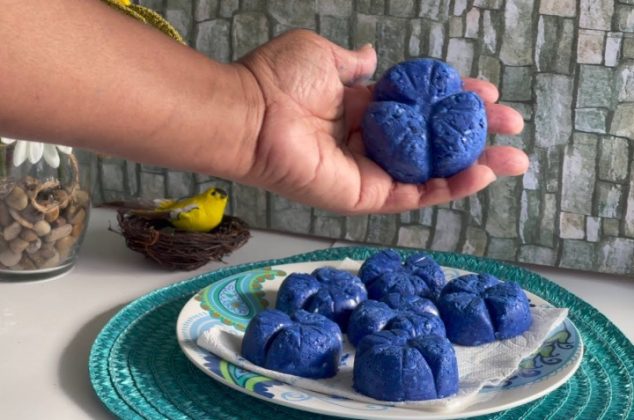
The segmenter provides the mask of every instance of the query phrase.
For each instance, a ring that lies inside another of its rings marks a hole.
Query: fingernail
[[[352,85],[365,85],[369,84],[372,80],[372,75],[364,75],[360,76],[353,81]]]
[[[373,48],[373,44],[371,43],[367,43],[363,45],[357,50],[369,49],[372,49]]]

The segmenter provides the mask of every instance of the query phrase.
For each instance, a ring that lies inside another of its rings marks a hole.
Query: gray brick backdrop
[[[476,196],[446,205],[390,216],[343,217],[307,207],[256,189],[196,174],[185,173],[113,159],[100,158],[97,163],[96,201],[138,196],[179,196],[199,191],[211,184],[220,185],[231,193],[230,213],[242,217],[254,227],[376,243],[462,252],[506,260],[606,272],[634,274],[634,0],[194,0],[143,0],[138,2],[164,14],[196,49],[219,61],[230,61],[291,27],[311,28],[344,47],[355,48],[371,41],[379,52],[378,74],[394,63],[411,57],[428,56],[446,59],[464,74],[488,79],[501,87],[501,101],[519,109],[527,122],[525,132],[518,137],[492,136],[489,143],[514,145],[527,151],[533,165],[524,177],[502,179]]]

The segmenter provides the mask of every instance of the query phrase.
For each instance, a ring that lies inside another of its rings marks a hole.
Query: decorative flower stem
[[[7,165],[7,147],[4,145],[0,145],[0,178],[3,178],[8,176]]]

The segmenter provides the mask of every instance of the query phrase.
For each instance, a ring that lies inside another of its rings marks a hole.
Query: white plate
[[[198,347],[195,342],[202,332],[221,323],[243,331],[251,318],[262,309],[274,307],[276,292],[286,275],[295,272],[312,272],[315,268],[342,263],[339,261],[323,261],[281,265],[247,271],[224,278],[201,290],[183,307],[177,322],[177,337],[182,350],[197,367],[214,379],[241,392],[267,401],[301,410],[334,416],[371,419],[401,418],[406,419],[443,419],[462,418],[498,412],[527,403],[547,394],[566,382],[579,367],[583,352],[583,346],[579,333],[571,321],[567,319],[553,331],[539,351],[522,362],[518,371],[500,386],[485,388],[478,394],[476,403],[462,410],[449,413],[443,413],[379,404],[371,404],[334,397],[298,388],[240,368]],[[443,266],[446,277],[450,280],[468,272]],[[533,305],[550,305],[540,297],[526,292]]]

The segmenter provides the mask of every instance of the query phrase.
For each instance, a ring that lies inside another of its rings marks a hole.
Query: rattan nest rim
[[[175,229],[169,222],[162,220],[153,220],[132,214],[126,209],[121,209],[116,213],[120,231],[111,230],[122,235],[125,239],[126,245],[129,249],[143,254],[163,267],[172,270],[183,270],[188,271],[196,269],[212,261],[223,262],[223,257],[227,256],[245,244],[251,237],[248,224],[238,217],[225,215],[221,223],[209,232],[191,232]]]

